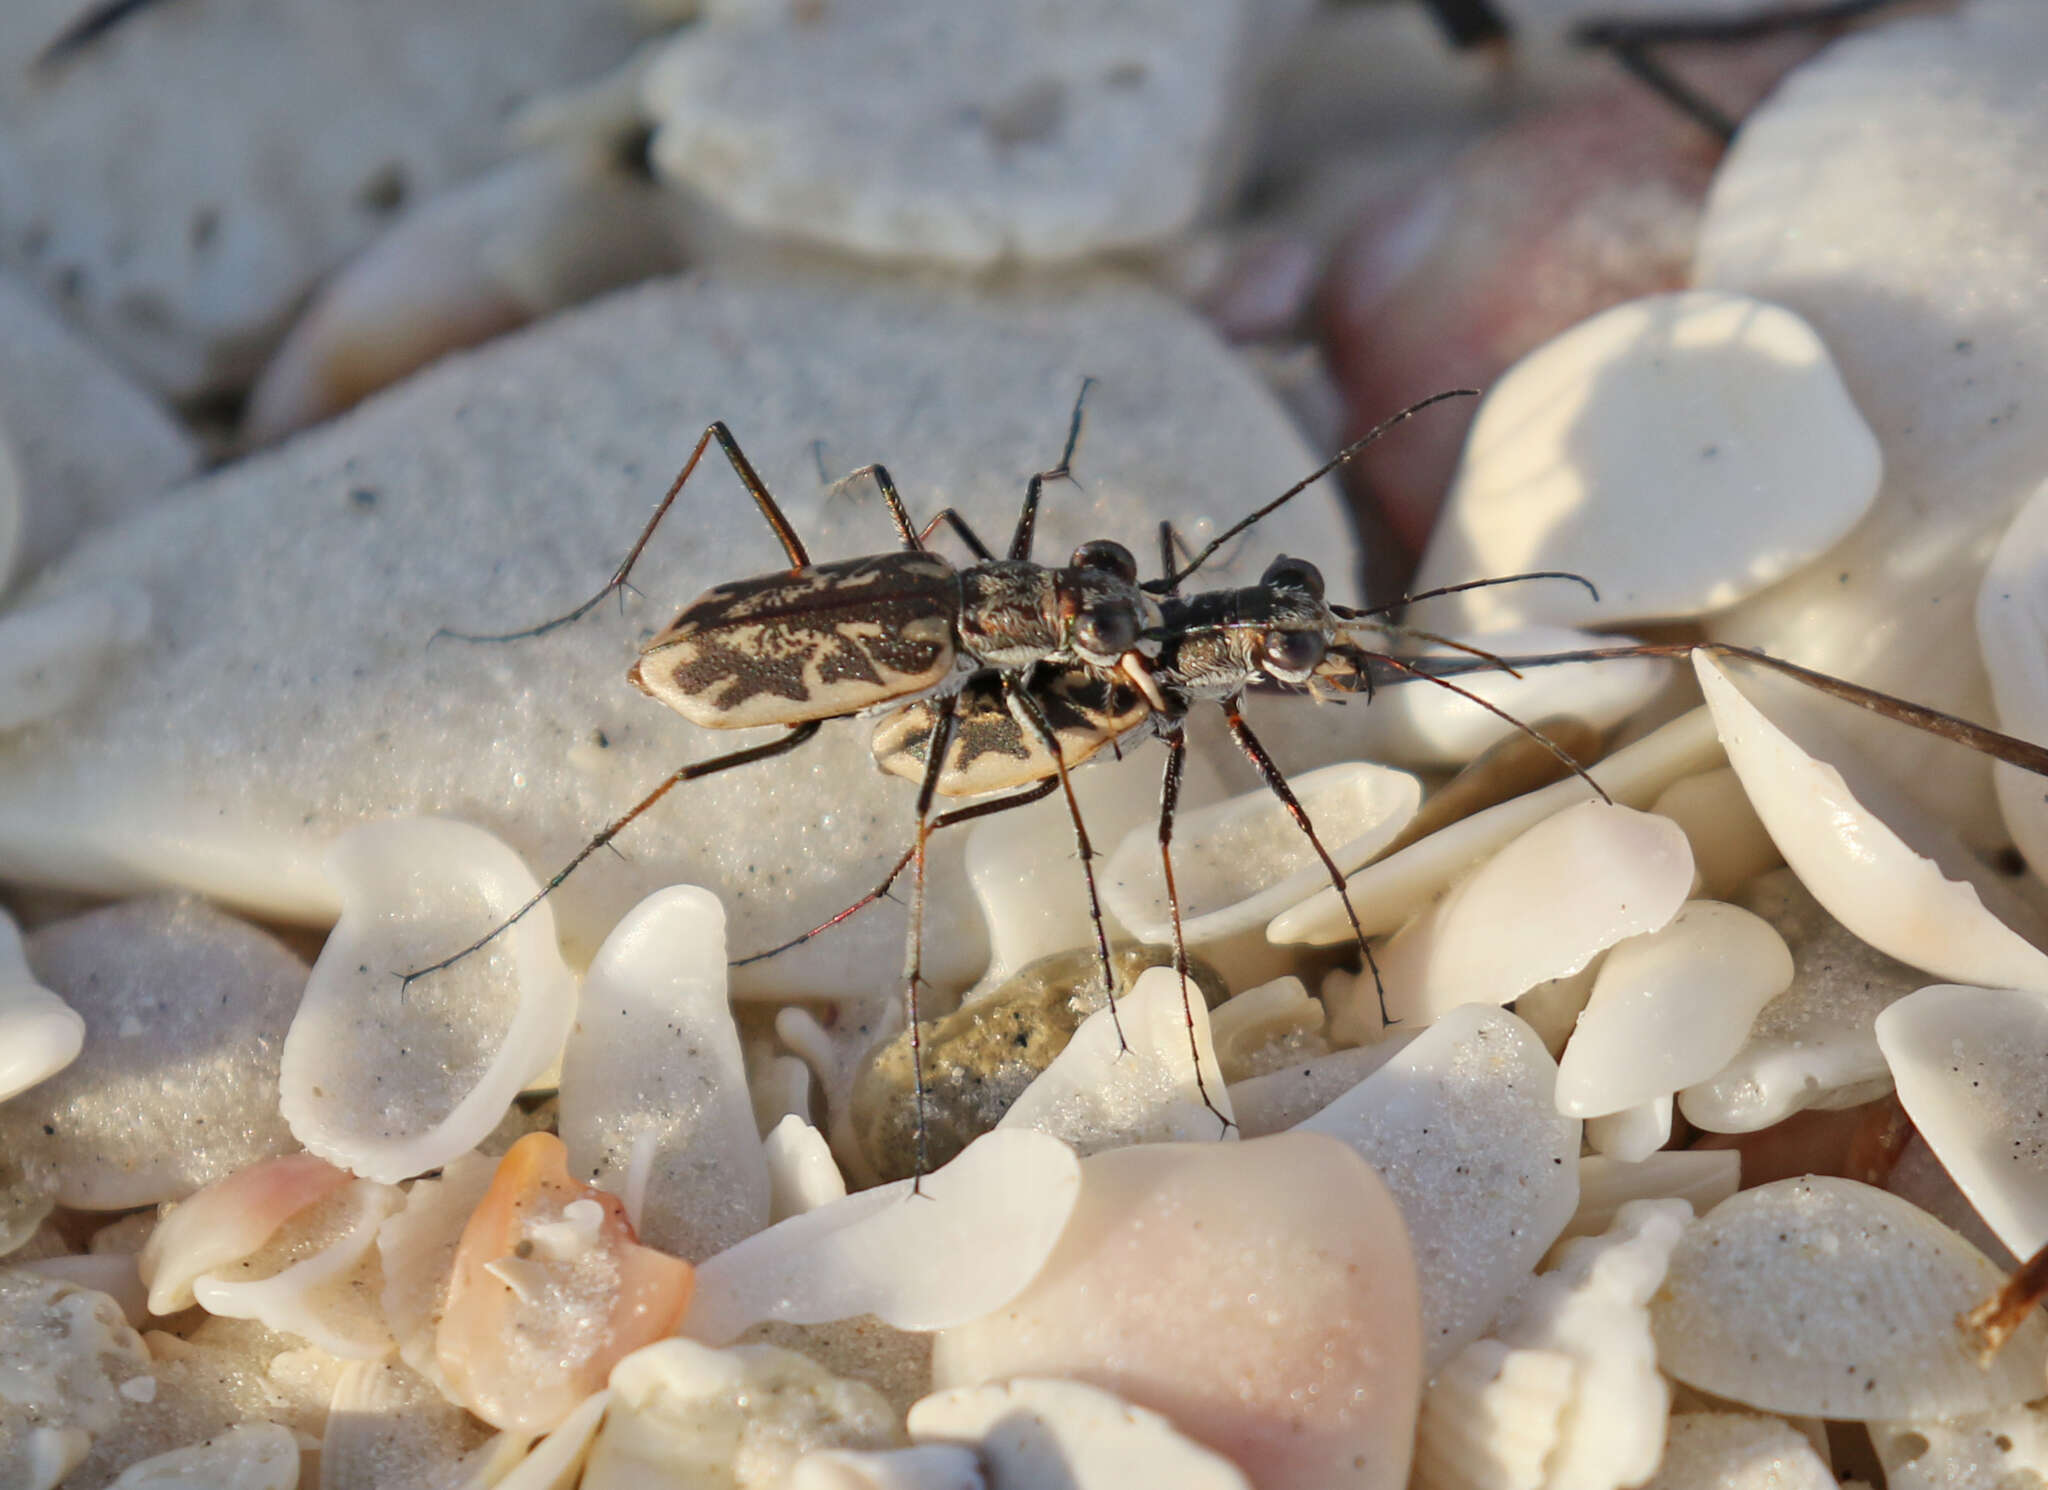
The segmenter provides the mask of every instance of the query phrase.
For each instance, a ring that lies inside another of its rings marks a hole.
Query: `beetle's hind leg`
[[[716,442],[780,542],[794,570],[806,567],[811,562],[803,543],[722,419],[708,426],[620,565],[600,590],[570,611],[534,626],[510,632],[494,634],[470,633],[442,627],[431,640],[446,638],[477,643],[500,643],[537,637],[576,622],[610,596],[630,588],[629,576],[644,550],[712,442]]]
[[[1158,727],[1167,752],[1163,778],[1157,831],[1162,871],[1172,925],[1174,969],[1179,982],[1197,1088],[1204,1105],[1227,1131],[1236,1125],[1211,1098],[1203,1075],[1200,1044],[1191,1001],[1194,994],[1171,853],[1171,842],[1185,758],[1185,734],[1179,720]]]

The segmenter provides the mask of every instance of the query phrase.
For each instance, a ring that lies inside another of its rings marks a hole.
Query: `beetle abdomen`
[[[938,687],[954,672],[960,591],[957,573],[947,561],[926,553],[904,552],[822,564],[714,586],[681,612],[671,627],[647,645],[629,676],[636,685],[701,727],[726,728],[795,723],[853,714]]]
[[[1035,784],[1057,771],[1041,736],[1018,722],[1005,699],[1001,674],[986,671],[975,674],[955,697],[955,728],[936,790],[945,797],[963,797]],[[1059,741],[1061,758],[1070,770],[1147,722],[1153,709],[1136,688],[1120,680],[1069,668],[1039,683],[1032,691]],[[916,781],[923,780],[935,718],[934,704],[918,701],[878,722],[870,746],[882,770]]]

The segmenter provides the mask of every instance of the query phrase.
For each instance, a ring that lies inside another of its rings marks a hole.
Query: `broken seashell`
[[[1981,1367],[1956,1318],[1999,1287],[2003,1277],[1972,1245],[1906,1201],[1854,1181],[1809,1175],[1742,1191],[1686,1230],[1652,1311],[1660,1361],[1667,1373],[1700,1389],[1765,1411],[1857,1421],[1949,1418],[2038,1397],[2048,1356],[2048,1322],[2037,1315],[2024,1324],[1987,1368]]]
[[[786,1490],[989,1490],[978,1458],[972,1451],[952,1444],[928,1444],[900,1450],[868,1451],[833,1449],[815,1450],[798,1460],[789,1473]]]
[[[763,1143],[771,1185],[770,1224],[845,1198],[848,1188],[823,1136],[803,1119],[794,1114],[784,1117]]]
[[[1393,931],[1434,900],[1455,880],[1549,818],[1574,804],[1598,800],[1586,782],[1574,776],[1466,817],[1364,868],[1346,882],[1351,901],[1368,936]],[[1674,781],[1724,764],[1725,758],[1708,711],[1696,709],[1588,768],[1587,774],[1619,805],[1647,809]],[[1268,928],[1269,939],[1278,944],[1330,945],[1352,941],[1352,928],[1334,889],[1324,889],[1274,919]]]
[[[1722,609],[1795,571],[1848,532],[1876,498],[1883,462],[1875,436],[1856,409],[1821,339],[1803,319],[1783,307],[1724,291],[1692,290],[1637,299],[1596,314],[1530,353],[1495,382],[1476,414],[1456,478],[1415,582],[1422,589],[1487,575],[1557,568],[1597,578],[1601,599],[1566,585],[1493,586],[1429,601],[1417,619],[1440,627],[1503,627],[1537,620],[1572,626],[1689,617]]]
[[[430,965],[497,927],[540,888],[518,856],[492,835],[466,824],[430,819],[392,819],[355,828],[336,841],[326,863],[343,902],[342,917],[324,945],[285,1043],[280,1081],[283,1114],[305,1148],[366,1177],[392,1182],[439,1167],[485,1138],[524,1083],[555,1061],[573,1021],[575,985],[554,939],[552,914],[544,900],[484,945],[450,966],[406,982],[401,975]]]
[[[1023,1091],[998,1123],[997,1128],[1030,1128],[1057,1136],[1083,1157],[1102,1149],[1140,1142],[1214,1140],[1233,1136],[1228,1096],[1219,1079],[1220,1067],[1210,1038],[1208,1009],[1191,981],[1186,990],[1172,968],[1151,968],[1114,1005],[1091,1014],[1047,1068]]]
[[[15,609],[0,618],[0,731],[16,730],[63,713],[115,668],[117,659],[149,635],[153,610],[147,591],[129,586],[88,585],[60,597]]]
[[[1673,1097],[1668,1094],[1615,1112],[1585,1119],[1584,1139],[1594,1153],[1628,1163],[1641,1162],[1664,1147],[1671,1139],[1674,1103]]]
[[[1670,1417],[1662,1462],[1643,1490],[1836,1490],[1838,1482],[1830,1466],[1796,1427],[1780,1418],[1745,1413],[1697,1412]],[[1906,1490],[1894,1479],[1890,1490]]]
[[[591,1444],[614,1397],[606,1390],[591,1394],[573,1408],[554,1430],[540,1439],[517,1464],[496,1481],[490,1490],[569,1490],[575,1486]]]
[[[693,886],[660,890],[627,913],[603,943],[585,978],[576,1021],[562,1059],[559,1129],[574,1172],[626,1199],[635,1229],[648,1246],[697,1262],[768,1225],[770,1178],[747,1092],[744,1063],[728,997],[724,913],[716,896]]]
[[[1075,1490],[1118,1490],[1140,1484],[1172,1485],[1177,1490],[1252,1490],[1244,1473],[1228,1460],[1184,1436],[1168,1418],[1081,1382],[1027,1377],[935,1393],[914,1405],[908,1416],[908,1432],[916,1442],[971,1445],[997,1486],[1029,1484],[1043,1476],[1046,1464],[1059,1465],[1060,1484]]]
[[[57,1485],[90,1451],[95,1437],[114,1427],[126,1400],[121,1391],[131,1383],[148,1378],[151,1362],[141,1339],[126,1322],[117,1303],[107,1296],[17,1270],[0,1270],[0,1338],[8,1341],[4,1387],[0,1385],[0,1483],[34,1486],[41,1490]]]
[[[1327,1011],[1320,1001],[1310,996],[1300,977],[1286,976],[1237,993],[1209,1013],[1210,1034],[1225,1083],[1234,1083],[1328,1051],[1322,1036]]]
[[[12,917],[0,910],[0,1103],[8,1100],[68,1066],[77,1057],[85,1037],[85,1020],[55,993],[39,984],[28,963],[19,930]]]
[[[1418,1426],[1411,1490],[1543,1490],[1546,1462],[1558,1443],[1577,1368],[1573,1357],[1561,1351],[1513,1348],[1496,1339],[1478,1339],[1461,1348],[1434,1374],[1424,1394]]]
[[[1943,984],[1925,988],[1892,1004],[1876,1020],[1876,1035],[1915,1127],[1998,1239],[2018,1257],[2030,1257],[2048,1241],[2048,1168],[2044,1168],[2041,1092],[2048,1065],[2048,999],[2026,992]]]
[[[1624,1162],[1597,1154],[1582,1156],[1579,1161],[1580,1186],[1578,1207],[1560,1235],[1560,1242],[1576,1236],[1595,1235],[1608,1229],[1622,1205],[1637,1199],[1670,1198],[1686,1201],[1696,1214],[1704,1214],[1737,1191],[1740,1178],[1740,1155],[1732,1150],[1691,1150],[1660,1151],[1639,1162]]]
[[[1691,856],[1682,830],[1668,820],[1615,804],[1587,802],[1563,809],[1507,845],[1385,945],[1376,959],[1389,1017],[1398,1022],[1427,1022],[1465,1003],[1505,1004],[1540,983],[1573,974],[1608,946],[1666,925],[1682,906],[1692,880]],[[1331,1010],[1330,1037],[1341,1043],[1360,1043],[1376,1034],[1381,1016],[1370,978],[1354,981],[1349,1001]]]
[[[564,1144],[551,1134],[533,1133],[518,1141],[501,1161],[489,1190],[464,1229],[435,1342],[437,1360],[458,1402],[498,1428],[539,1434],[558,1427],[579,1403],[597,1389],[616,1362],[650,1340],[673,1331],[688,1306],[694,1273],[688,1263],[638,1245],[617,1199],[569,1177]]]
[[[232,1425],[196,1445],[156,1455],[128,1466],[111,1483],[107,1490],[182,1490],[186,1487],[204,1486],[211,1490],[296,1490],[300,1475],[300,1452],[297,1439],[290,1429],[270,1421]]]
[[[903,1442],[897,1415],[881,1395],[865,1383],[837,1377],[799,1353],[766,1344],[715,1349],[688,1339],[672,1338],[651,1343],[619,1361],[610,1374],[611,1405],[590,1449],[580,1490],[629,1490],[661,1484],[727,1484],[738,1490],[772,1490],[785,1484],[796,1461],[810,1450],[829,1447],[888,1448]]]
[[[938,1334],[932,1370],[936,1390],[1027,1376],[1077,1377],[1169,1418],[1180,1431],[1224,1455],[1264,1490],[1317,1490],[1340,1482],[1373,1490],[1397,1490],[1405,1481],[1421,1380],[1413,1275],[1395,1201],[1358,1155],[1320,1135],[1291,1133],[1235,1144],[1146,1144],[1097,1153],[1082,1162],[1081,1204],[1039,1278],[1003,1309]],[[1221,1268],[1232,1281],[1221,1293],[1209,1286]]]
[[[377,1240],[383,1280],[380,1305],[403,1362],[452,1400],[452,1393],[436,1357],[435,1336],[441,1320],[455,1257],[465,1228],[491,1186],[499,1161],[474,1151],[449,1161],[438,1178],[415,1180],[408,1189],[403,1206],[380,1225]]]
[[[318,1157],[302,1153],[261,1161],[213,1183],[178,1204],[164,1208],[138,1258],[142,1279],[148,1289],[149,1312],[163,1317],[194,1305],[193,1279],[241,1260],[262,1247],[286,1220],[348,1184],[351,1177]]]
[[[762,1320],[814,1323],[870,1313],[901,1329],[942,1329],[999,1308],[1035,1277],[1065,1227],[1080,1190],[1079,1162],[1065,1144],[1045,1134],[1019,1129],[985,1133],[946,1166],[921,1178],[870,1188],[779,1223],[708,1260],[699,1268],[694,1300],[679,1329],[697,1340],[721,1346]],[[955,1264],[936,1273],[927,1263],[933,1257],[955,1258]],[[917,1204],[903,1204],[915,1186],[921,1197]]]
[[[1694,663],[1732,764],[1772,837],[1803,884],[1836,919],[1870,945],[1906,963],[1959,983],[2017,987],[2048,994],[2048,958],[1987,911],[1972,885],[1948,879],[1932,861],[1914,852],[1853,795],[1839,770],[1806,754],[1744,697],[1705,653],[1694,653]]]
[[[1698,900],[1686,903],[1666,927],[1616,944],[1607,956],[1559,1066],[1557,1097],[1560,1112],[1589,1119],[1661,1100],[1668,1101],[1673,1092],[1713,1075],[1737,1053],[1760,1010],[1792,983],[1794,960],[1782,937],[1764,919],[1730,904]]]
[[[1976,632],[2001,729],[2025,739],[2048,738],[2048,675],[2044,675],[2043,548],[2048,542],[2048,483],[2043,483],[2019,510],[2003,534],[1983,576],[1976,603]],[[2001,761],[1991,767],[2001,815],[2023,857],[2034,867],[2048,865],[2048,818],[2035,775]]]
[[[1421,1295],[1425,1361],[1431,1371],[1482,1332],[1506,1298],[1525,1280],[1576,1208],[1581,1124],[1555,1110],[1555,1066],[1529,1028],[1503,1010],[1470,1004],[1451,1011],[1345,1095],[1296,1129],[1339,1137],[1373,1164],[1401,1207],[1415,1256]]]
[[[60,1255],[9,1263],[27,1271],[80,1288],[106,1294],[120,1305],[123,1315],[130,1325],[139,1329],[148,1321],[147,1293],[137,1270],[137,1259],[133,1254],[115,1253],[98,1254],[87,1253]]]
[[[2048,1478],[2048,1415],[2038,1403],[1938,1421],[1869,1423],[1870,1441],[1884,1470],[1887,1490],[1968,1490],[1974,1486],[2017,1487]]]
[[[213,1314],[260,1321],[272,1329],[295,1334],[326,1351],[344,1358],[376,1358],[390,1349],[393,1341],[376,1303],[379,1291],[374,1248],[380,1223],[403,1203],[397,1188],[357,1178],[290,1214],[256,1249],[190,1278],[190,1292],[200,1306]],[[323,1182],[317,1177],[307,1180],[309,1189]]]
[[[432,1382],[404,1365],[387,1360],[349,1362],[336,1380],[320,1442],[320,1490],[379,1490],[390,1485],[467,1487],[491,1484],[527,1454],[532,1437],[492,1432],[441,1393]]]
[[[1678,823],[1686,831],[1700,883],[1699,896],[1717,900],[1730,898],[1751,880],[1784,862],[1732,768],[1725,767],[1680,779],[1664,791],[1649,809]]]
[[[1275,1071],[1233,1084],[1228,1090],[1241,1138],[1252,1138],[1292,1128],[1331,1105],[1396,1056],[1418,1037],[1420,1032],[1395,1033],[1374,1044],[1309,1057]]]

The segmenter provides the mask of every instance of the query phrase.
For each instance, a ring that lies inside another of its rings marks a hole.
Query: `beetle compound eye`
[[[1268,669],[1278,675],[1304,675],[1316,667],[1325,657],[1327,641],[1321,632],[1306,630],[1270,632],[1263,642],[1263,660]]]
[[[1136,645],[1140,631],[1139,618],[1124,605],[1102,604],[1085,609],[1074,623],[1072,636],[1075,649],[1090,660],[1113,661]]]
[[[1074,551],[1071,562],[1073,567],[1107,572],[1128,583],[1134,583],[1137,575],[1136,561],[1130,550],[1120,543],[1110,540],[1094,540],[1083,544]]]
[[[1323,577],[1319,569],[1308,561],[1283,555],[1275,560],[1266,570],[1261,581],[1262,586],[1302,590],[1318,600],[1324,598],[1325,588]]]

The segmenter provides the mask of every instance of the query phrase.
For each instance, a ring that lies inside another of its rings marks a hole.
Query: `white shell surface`
[[[11,916],[0,910],[0,1103],[8,1100],[68,1066],[83,1046],[85,1025],[83,1018],[57,995],[37,982],[28,963],[19,930]]]
[[[977,1455],[957,1445],[934,1444],[887,1451],[828,1449],[810,1451],[791,1468],[786,1490],[989,1490]]]
[[[1080,1024],[1065,1047],[1012,1104],[996,1127],[1034,1129],[1058,1137],[1082,1157],[1105,1148],[1150,1141],[1202,1141],[1237,1137],[1225,1124],[1232,1112],[1209,1029],[1209,1014],[1199,990],[1190,983],[1186,991],[1173,968],[1147,969],[1111,1009],[1099,1009]]]
[[[610,1377],[611,1404],[588,1454],[580,1490],[630,1490],[664,1483],[732,1486],[734,1490],[780,1490],[801,1456],[818,1447],[888,1448],[902,1441],[895,1412],[873,1386],[835,1376],[803,1354],[769,1345],[743,1345],[720,1351],[688,1339],[670,1338],[650,1344],[618,1361]]]
[[[1803,884],[1836,919],[1870,945],[1899,960],[1954,981],[2048,991],[2048,958],[1986,910],[1973,886],[1946,878],[1937,866],[1908,847],[1852,793],[1839,770],[1806,754],[1744,697],[1705,653],[1694,653],[1695,667],[1733,766],[1772,837]]]
[[[125,1400],[121,1388],[150,1374],[150,1358],[140,1338],[123,1318],[119,1306],[108,1296],[16,1270],[0,1270],[0,1336],[9,1342],[6,1387],[0,1394],[0,1471],[12,1482],[53,1486],[86,1454],[96,1436],[115,1426]]]
[[[1512,722],[1447,688],[1419,679],[1381,690],[1346,734],[1374,758],[1416,768],[1461,766],[1519,731]],[[1603,730],[1616,726],[1653,696],[1669,674],[1669,663],[1659,658],[1634,658],[1527,668],[1517,676],[1487,669],[1454,679],[1456,686],[1515,719],[1537,725],[1545,718],[1564,715]],[[1534,625],[1456,634],[1463,647],[1432,645],[1419,649],[1423,656],[1469,655],[1469,647],[1507,658],[1629,644],[1629,636],[1595,634],[1563,627]]]
[[[1504,1300],[1529,1274],[1576,1208],[1580,1123],[1554,1109],[1555,1065],[1531,1030],[1503,1010],[1472,1004],[1449,1012],[1343,1097],[1295,1129],[1341,1138],[1375,1166],[1401,1207],[1413,1248],[1421,1293],[1425,1359],[1432,1370],[1482,1331]]]
[[[1577,1373],[1576,1359],[1563,1351],[1513,1348],[1496,1339],[1482,1338],[1463,1347],[1434,1373],[1422,1400],[1412,1484],[1415,1490],[1541,1490],[1545,1483],[1546,1463],[1557,1445]]]
[[[1849,1180],[1809,1175],[1740,1192],[1687,1229],[1653,1309],[1660,1365],[1680,1382],[1771,1412],[1857,1421],[1950,1417],[2030,1400],[2039,1395],[2048,1353],[2048,1320],[2031,1317],[1984,1369],[1956,1318],[1999,1289],[2004,1277],[1974,1247],[1905,1200]]]
[[[1316,1490],[1343,1481],[1373,1490],[1396,1490],[1404,1484],[1421,1381],[1413,1271],[1394,1200],[1358,1155],[1320,1135],[1294,1133],[1235,1144],[1150,1144],[1106,1151],[1084,1159],[1081,1204],[1043,1273],[1022,1296],[991,1315],[940,1333],[933,1349],[935,1390],[1026,1376],[1076,1377],[1170,1418],[1180,1431],[1226,1456],[1263,1490]]]
[[[793,1112],[783,1117],[762,1142],[770,1179],[770,1221],[780,1221],[846,1197],[847,1184],[822,1133]]]
[[[319,1490],[380,1490],[384,1485],[447,1485],[465,1490],[485,1490],[522,1458],[531,1440],[523,1436],[497,1434],[440,1393],[432,1383],[403,1364],[390,1360],[349,1362],[337,1378],[320,1439]]]
[[[1899,1097],[1915,1127],[1994,1233],[2017,1257],[2029,1257],[2048,1241],[2048,1121],[2042,1117],[2042,1092],[2048,1088],[2048,998],[2015,990],[1939,984],[1906,996],[1877,1017],[1876,1035],[1897,1084]]]
[[[492,1490],[573,1490],[592,1441],[614,1397],[609,1389],[593,1394],[580,1403],[558,1427],[535,1443],[528,1453],[496,1483]]]
[[[678,36],[653,62],[642,97],[656,128],[652,159],[665,177],[704,194],[742,224],[866,254],[980,266],[1007,259],[1057,260],[1156,243],[1187,227],[1212,190],[1231,134],[1231,105],[1250,82],[1260,53],[1286,26],[1276,13],[1229,0],[1061,6],[1047,0],[963,12],[932,0],[890,0],[855,15],[794,15],[773,6],[721,6]]]
[[[1686,1201],[1698,1215],[1705,1213],[1736,1192],[1740,1175],[1740,1154],[1733,1150],[1690,1149],[1656,1153],[1639,1162],[1626,1162],[1596,1154],[1579,1159],[1579,1203],[1559,1240],[1606,1231],[1620,1207],[1636,1199],[1673,1198]]]
[[[1795,963],[1785,941],[1767,921],[1738,907],[1714,901],[1690,901],[1664,928],[1616,944],[1603,962],[1588,1003],[1559,1064],[1557,1098],[1560,1112],[1589,1119],[1660,1099],[1719,1070],[1738,1051],[1759,1011],[1792,983]]]
[[[63,1070],[0,1105],[0,1152],[33,1170],[48,1166],[60,1204],[88,1210],[117,1210],[179,1198],[254,1161],[298,1148],[278,1111],[279,1055],[306,981],[305,963],[270,935],[195,899],[160,897],[109,906],[46,925],[26,938],[26,954],[41,983],[65,998],[84,1020],[85,1038],[79,1056]]]
[[[712,1345],[725,1344],[762,1319],[815,1323],[871,1313],[902,1329],[942,1329],[997,1309],[1036,1277],[1066,1224],[1080,1192],[1079,1160],[1060,1140],[1027,1129],[985,1133],[950,1163],[917,1182],[922,1198],[909,1204],[913,1180],[880,1185],[781,1222],[702,1263],[682,1332]],[[935,1273],[927,1260],[941,1255],[958,1263]]]
[[[1870,947],[1829,915],[1788,869],[1761,876],[1740,897],[1741,903],[1774,925],[1792,949],[1795,970],[1792,985],[1762,1009],[1738,1053],[1719,1072],[1681,1092],[1679,1107],[1693,1125],[1719,1133],[1756,1132],[1807,1106],[1825,1105],[1889,1079],[1874,1029],[1875,1019],[1889,1004],[1926,983],[1926,976]]]
[[[1671,1094],[1585,1120],[1585,1141],[1594,1153],[1628,1163],[1643,1162],[1671,1140],[1675,1104]]]
[[[105,585],[13,610],[0,619],[0,730],[13,730],[63,713],[116,668],[120,654],[136,647],[148,635],[152,609],[146,592]]]
[[[1831,1490],[1839,1484],[1831,1469],[1800,1432],[1782,1419],[1742,1413],[1687,1413],[1671,1417],[1662,1462],[1644,1490]]]
[[[1327,869],[1281,801],[1263,788],[1212,806],[1178,814],[1173,839],[1175,884],[1179,893],[1182,934],[1191,946],[1258,928],[1329,882]],[[1341,762],[1291,777],[1289,784],[1339,871],[1349,874],[1380,853],[1412,819],[1421,802],[1421,783],[1410,774],[1363,762]],[[1136,827],[1124,836],[1100,872],[1105,905],[1131,933],[1148,942],[1169,943],[1174,935],[1155,827]]]
[[[1567,1243],[1555,1268],[1534,1278],[1504,1307],[1491,1335],[1514,1347],[1560,1352],[1574,1360],[1573,1394],[1560,1419],[1557,1443],[1546,1459],[1546,1484],[1557,1490],[1608,1490],[1640,1483],[1654,1470],[1661,1455],[1669,1393],[1651,1336],[1650,1309],[1691,1213],[1682,1200],[1644,1200],[1623,1205],[1608,1232]]]
[[[1352,903],[1368,936],[1394,930],[1440,895],[1453,881],[1549,817],[1574,804],[1598,800],[1590,788],[1576,776],[1471,815],[1364,868],[1347,881]],[[1620,805],[1646,809],[1676,780],[1724,764],[1725,758],[1706,710],[1688,713],[1589,768],[1588,774]],[[1326,889],[1279,916],[1268,926],[1268,937],[1277,944],[1330,945],[1351,940],[1352,930],[1334,890]]]
[[[715,895],[693,886],[659,891],[628,914],[605,940],[586,975],[561,1067],[561,1136],[569,1148],[571,1173],[624,1198],[643,1244],[698,1262],[768,1225],[771,1179],[748,1094],[739,1037],[727,998],[725,916]]]
[[[1821,334],[1885,453],[1885,483],[1868,517],[1821,561],[1710,623],[1715,639],[1761,645],[1779,656],[1974,720],[1989,720],[1988,694],[1974,655],[1973,612],[1985,561],[2006,521],[2048,473],[2048,425],[2034,413],[2032,371],[2048,361],[2048,288],[2035,270],[2047,240],[2038,209],[2039,163],[2048,149],[2048,114],[2040,107],[2038,60],[2048,42],[2048,12],[2027,3],[1992,3],[1875,26],[1799,68],[1750,115],[1715,178],[1694,260],[1695,283],[1754,295],[1793,308]],[[1894,783],[1987,848],[2002,837],[1985,758],[1884,720],[1849,717],[1831,701],[1809,694],[1786,701],[1796,717],[1837,720]]]
[[[1752,879],[1784,862],[1756,813],[1733,768],[1725,767],[1679,780],[1659,796],[1649,810],[1678,822],[1687,834],[1704,898],[1727,899]]]
[[[2048,737],[2048,481],[2027,499],[2001,538],[1982,579],[1976,602],[1976,633],[2000,729],[2036,742]],[[2000,811],[2017,847],[2032,866],[2048,866],[2048,811],[2036,775],[1999,761],[1992,768]]]
[[[1939,1421],[1870,1423],[1870,1439],[1885,1473],[1887,1490],[1994,1490],[1998,1487],[2025,1485],[2048,1477],[2048,1415],[2038,1403]]]
[[[1252,1490],[1244,1473],[1220,1455],[1183,1435],[1168,1418],[1081,1382],[1023,1377],[935,1393],[912,1406],[906,1426],[916,1442],[969,1444],[986,1465],[995,1490],[1118,1490],[1142,1484],[1172,1485],[1179,1490]]]
[[[1721,609],[1796,570],[1848,532],[1876,497],[1882,464],[1878,447],[1819,337],[1797,314],[1776,305],[1720,291],[1689,291],[1634,300],[1594,316],[1535,350],[1493,384],[1476,417],[1451,493],[1414,584],[1420,589],[1491,575],[1555,568],[1583,574],[1599,587],[1600,599],[1563,584],[1494,586],[1430,602],[1418,613],[1425,624],[1497,628],[1536,620],[1575,625],[1693,616]]]
[[[298,1440],[290,1429],[277,1423],[255,1422],[234,1425],[196,1445],[149,1457],[126,1468],[112,1481],[109,1490],[181,1490],[185,1487],[205,1486],[212,1490],[295,1490],[301,1473]]]
[[[1522,834],[1449,892],[1442,901],[1391,939],[1376,956],[1390,1015],[1396,1022],[1427,1022],[1464,1003],[1505,1004],[1542,982],[1570,975],[1622,939],[1660,929],[1678,913],[1692,883],[1692,863],[1684,832],[1671,821],[1615,804],[1588,802],[1566,808]],[[1380,1016],[1369,977],[1355,982],[1347,1005],[1332,1010],[1331,1038],[1355,1041],[1376,1032]]]
[[[469,1149],[493,1129],[522,1085],[556,1061],[575,1013],[575,985],[554,940],[551,907],[543,901],[495,940],[452,966],[405,984],[401,976],[467,947],[527,902],[540,887],[512,850],[481,829],[442,820],[398,819],[354,829],[337,842],[328,860],[344,915],[322,950],[285,1044],[280,1080],[283,1110],[295,1136],[310,1150],[365,1177],[394,1181],[437,1167]]]
[[[1420,1032],[1393,1032],[1373,1045],[1343,1049],[1311,1057],[1229,1086],[1230,1099],[1242,1137],[1250,1138],[1290,1128],[1328,1107],[1401,1052],[1418,1037]]]

